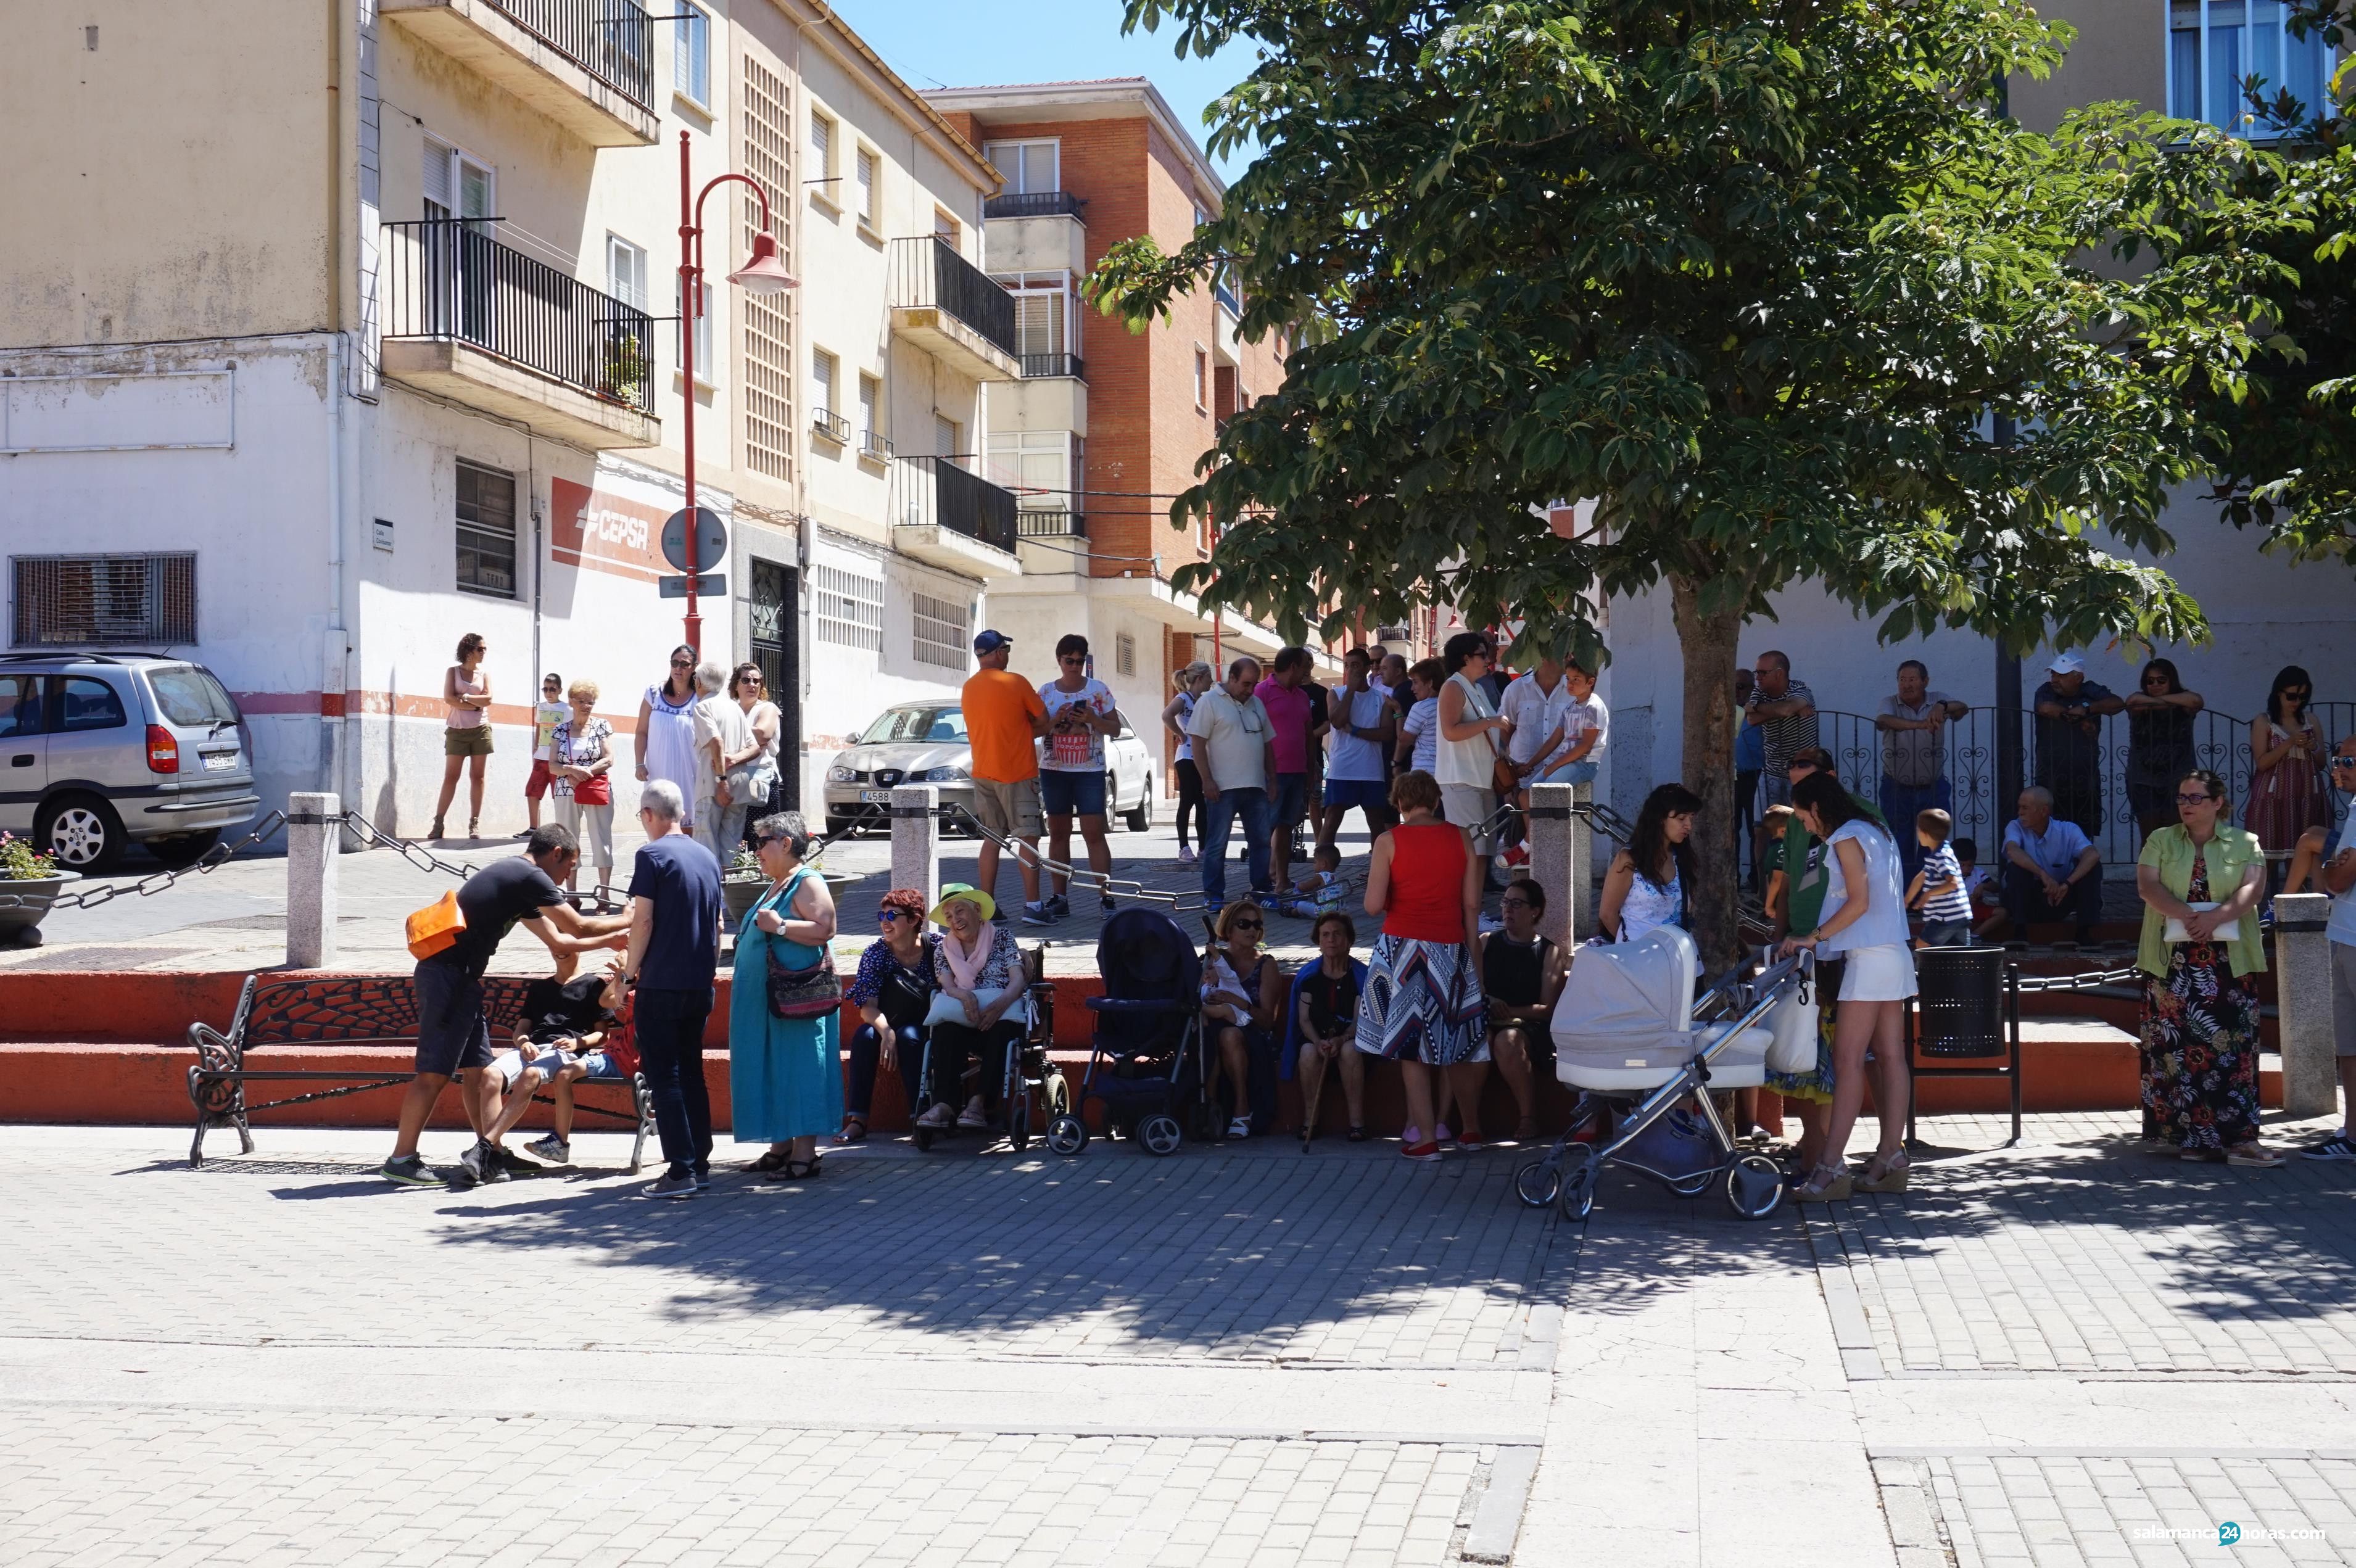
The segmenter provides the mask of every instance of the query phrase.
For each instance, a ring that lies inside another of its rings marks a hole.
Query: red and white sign
[[[651,582],[669,571],[659,551],[659,532],[668,513],[559,476],[551,481],[552,522],[551,550],[554,561]]]

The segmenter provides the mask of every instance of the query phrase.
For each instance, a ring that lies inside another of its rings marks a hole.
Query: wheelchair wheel
[[[1581,1145],[1567,1157],[1566,1167],[1561,1177],[1558,1198],[1558,1211],[1563,1220],[1584,1222],[1591,1214],[1598,1172],[1591,1148]]]
[[[921,1152],[929,1150],[937,1135],[936,1130],[928,1127],[919,1126],[913,1129],[913,1136],[916,1146]]]
[[[1076,1115],[1066,1113],[1056,1117],[1050,1125],[1046,1136],[1047,1147],[1055,1153],[1067,1157],[1078,1155],[1085,1149],[1089,1138],[1087,1129]]]
[[[1008,1108],[1008,1135],[1010,1145],[1014,1151],[1021,1152],[1026,1148],[1030,1136],[1030,1095],[1026,1088],[1012,1097]]]
[[[1140,1142],[1148,1153],[1159,1157],[1165,1157],[1177,1151],[1183,1140],[1182,1131],[1176,1119],[1166,1114],[1157,1114],[1147,1118],[1140,1125],[1137,1135]]]
[[[1725,1196],[1735,1215],[1749,1221],[1763,1220],[1772,1214],[1780,1204],[1784,1189],[1783,1172],[1773,1160],[1763,1155],[1751,1153],[1735,1161],[1725,1178]]]
[[[1515,1195],[1523,1206],[1532,1209],[1544,1209],[1556,1201],[1562,1185],[1561,1171],[1551,1160],[1542,1158],[1522,1166],[1515,1174]]]

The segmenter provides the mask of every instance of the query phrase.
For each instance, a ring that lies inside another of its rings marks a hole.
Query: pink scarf
[[[986,923],[977,934],[977,947],[969,954],[963,948],[954,929],[944,929],[940,949],[947,959],[957,987],[968,991],[973,991],[985,966],[994,941],[994,932]]]

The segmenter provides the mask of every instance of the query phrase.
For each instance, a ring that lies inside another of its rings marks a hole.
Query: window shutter
[[[956,421],[936,414],[936,446],[937,454],[946,458],[958,455],[958,428]]]
[[[876,217],[876,159],[873,154],[862,149],[856,159],[858,212],[873,223]]]
[[[873,433],[878,432],[877,403],[878,383],[872,379],[862,378],[860,389],[860,404],[862,433]]]
[[[831,174],[833,166],[831,156],[831,124],[825,116],[813,112],[811,119],[811,144],[817,175],[821,177]]]
[[[434,216],[448,217],[455,211],[455,202],[452,179],[453,148],[429,136],[423,143],[422,178],[423,198]]]

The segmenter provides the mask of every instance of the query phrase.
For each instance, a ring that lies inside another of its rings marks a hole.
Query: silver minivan
[[[41,852],[55,855],[65,868],[84,872],[108,869],[135,842],[169,865],[187,864],[213,848],[223,830],[252,820],[261,802],[253,783],[252,742],[241,712],[223,685],[202,665],[156,655],[130,653],[0,655],[0,829],[30,836]]]

